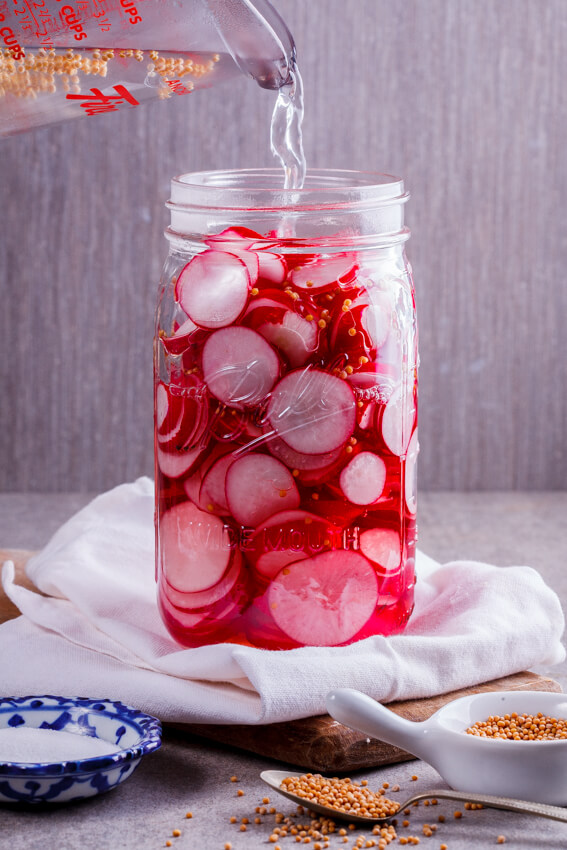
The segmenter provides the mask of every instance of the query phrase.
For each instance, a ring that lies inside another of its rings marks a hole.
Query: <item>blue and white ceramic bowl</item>
[[[0,698],[0,729],[19,727],[24,725],[30,728],[48,729],[95,737],[120,747],[119,751],[110,754],[77,760],[51,763],[4,763],[0,751],[0,803],[65,803],[91,797],[114,788],[130,776],[140,762],[143,755],[159,748],[161,743],[161,725],[159,720],[121,703],[111,701],[46,695],[25,697]]]

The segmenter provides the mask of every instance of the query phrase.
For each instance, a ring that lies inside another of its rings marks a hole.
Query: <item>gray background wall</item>
[[[565,489],[567,477],[567,342],[566,132],[567,128],[567,3],[562,0],[277,0],[276,4],[295,36],[306,90],[305,146],[309,165],[380,170],[403,175],[413,196],[406,213],[413,233],[408,249],[415,273],[420,324],[420,486],[425,489]],[[151,342],[156,286],[167,248],[163,236],[170,177],[186,170],[271,165],[267,131],[274,97],[244,79],[231,86],[0,141],[0,490],[101,490],[152,470]]]

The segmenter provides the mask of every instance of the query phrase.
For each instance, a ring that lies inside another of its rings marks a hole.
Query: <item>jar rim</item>
[[[392,204],[404,204],[409,198],[409,193],[405,191],[403,179],[387,173],[339,169],[310,169],[307,173],[304,186],[300,189],[286,189],[282,187],[283,177],[282,168],[267,168],[210,170],[182,174],[173,178],[171,182],[171,197],[167,207],[206,207],[232,209],[314,209],[320,207],[361,206],[384,206]]]

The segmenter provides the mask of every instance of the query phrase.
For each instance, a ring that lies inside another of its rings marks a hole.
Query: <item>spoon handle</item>
[[[559,807],[541,803],[497,796],[486,795],[475,793],[454,791],[450,789],[435,789],[427,792],[414,795],[404,803],[405,807],[416,801],[423,799],[440,798],[450,799],[482,804],[486,806],[494,808],[528,813],[556,820],[567,822],[567,808]]]

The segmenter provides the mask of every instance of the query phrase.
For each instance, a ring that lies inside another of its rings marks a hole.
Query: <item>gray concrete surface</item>
[[[121,788],[84,803],[55,809],[23,811],[9,806],[0,807],[0,850],[157,850],[169,841],[175,850],[222,850],[228,841],[234,850],[256,850],[275,846],[268,841],[274,827],[274,816],[265,816],[261,824],[254,824],[255,809],[266,793],[259,777],[260,770],[281,764],[167,730],[161,750],[145,758],[136,773]],[[567,604],[567,577],[564,566],[567,555],[567,493],[433,493],[422,493],[419,507],[420,547],[441,562],[456,558],[473,558],[501,565],[526,564],[536,567]],[[515,850],[567,847],[567,824],[494,810],[466,811],[462,805],[443,800],[437,807],[420,806],[412,810],[409,828],[399,827],[398,835],[419,835],[421,846],[435,850],[444,842],[450,850],[464,850],[496,847],[499,834],[506,837],[505,847]],[[0,548],[36,548],[42,545],[61,522],[88,500],[88,495],[6,495],[0,495]],[[368,778],[371,787],[379,787],[385,780],[402,788],[391,795],[397,799],[418,789],[445,787],[433,769],[420,761],[360,773],[357,778]],[[545,672],[554,676],[567,691],[567,668],[565,663]],[[347,844],[335,834],[329,846],[352,848],[360,832],[349,832]],[[294,805],[269,793],[273,804],[286,815],[293,813]],[[434,837],[425,837],[422,831],[424,823],[438,824]],[[298,845],[288,836],[279,842],[282,850]],[[239,829],[243,816],[252,821],[244,833]],[[462,811],[463,818],[454,819],[454,810]],[[180,837],[172,837],[174,828],[182,831]],[[236,816],[238,824],[230,824],[230,816]],[[236,784],[229,780],[233,774],[239,778]],[[438,823],[439,815],[445,815],[445,823]]]

